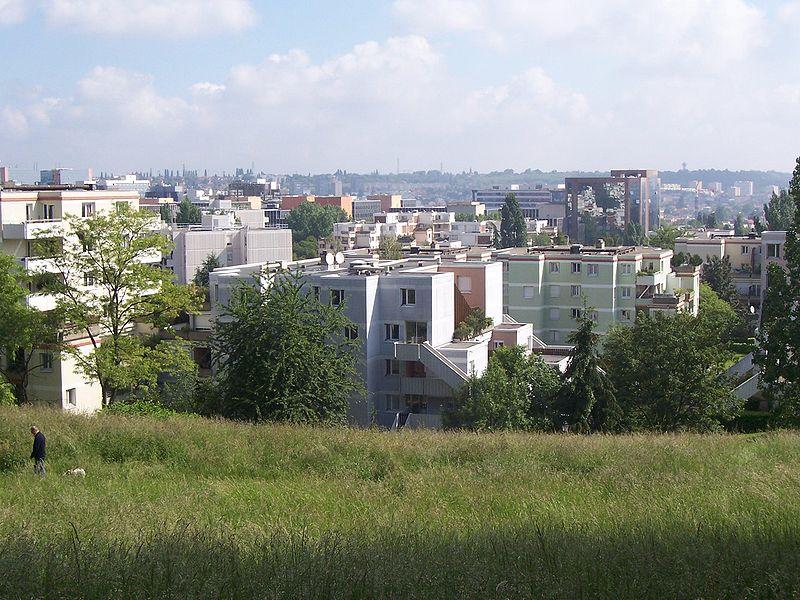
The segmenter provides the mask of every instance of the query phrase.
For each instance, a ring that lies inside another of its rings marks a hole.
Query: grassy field
[[[800,434],[642,436],[490,435],[333,430],[238,424],[183,417],[164,420],[111,417],[81,418],[45,410],[0,409],[0,597],[94,597],[310,598],[435,597],[784,598],[800,594]],[[28,460],[31,422],[48,436],[48,478],[35,480]],[[86,480],[61,477],[60,472],[79,465],[88,471]]]

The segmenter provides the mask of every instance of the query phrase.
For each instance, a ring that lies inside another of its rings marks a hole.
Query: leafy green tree
[[[671,261],[671,265],[673,268],[687,264],[688,259],[687,255],[682,252],[678,252],[673,255]]]
[[[350,397],[363,389],[357,363],[356,351],[360,344],[355,326],[344,313],[344,304],[334,306],[321,302],[307,290],[301,274],[282,272],[273,275],[271,284],[265,289],[244,285],[234,290],[230,304],[224,310],[224,315],[216,324],[211,346],[218,365],[218,384],[222,411],[225,416],[241,419],[317,423],[345,423]]]
[[[740,212],[736,217],[734,224],[734,236],[743,236],[746,234],[746,230],[743,217]]]
[[[456,327],[454,333],[454,338],[463,340],[477,337],[493,325],[493,319],[486,316],[482,309],[476,308],[460,323]]]
[[[166,223],[172,223],[174,218],[171,206],[167,205],[161,205],[159,208],[159,213],[162,220]]]
[[[201,222],[202,216],[200,209],[189,201],[188,198],[184,197],[179,204],[179,209],[176,218],[176,222],[180,224],[196,224]]]
[[[761,235],[767,228],[767,227],[761,220],[759,216],[754,216],[754,229],[757,234]]]
[[[338,222],[345,222],[349,220],[347,214],[338,207],[330,206],[322,206],[313,202],[304,202],[291,211],[287,217],[287,225],[292,231],[293,241],[299,242],[310,237],[318,239],[330,236],[333,231],[333,225]]]
[[[695,266],[700,266],[704,263],[702,257],[696,254],[692,254],[691,256],[690,254],[688,261],[690,265]]]
[[[40,368],[39,355],[34,349],[44,345],[53,350],[57,350],[60,346],[59,335],[59,316],[57,311],[44,312],[28,307],[25,300],[28,291],[23,285],[27,278],[14,258],[0,251],[0,341],[0,373],[9,385],[13,385],[17,399],[23,403],[28,401],[27,388],[31,373]]]
[[[293,254],[295,259],[299,260],[315,258],[319,257],[319,245],[317,239],[314,237],[309,237],[293,244]]]
[[[493,223],[490,225],[492,229],[492,247],[496,249],[501,249],[503,246],[501,238],[500,233],[497,227]]]
[[[645,245],[647,241],[647,237],[645,234],[641,225],[633,222],[630,222],[626,225],[623,237],[623,241],[624,245],[633,246],[640,246]]]
[[[386,236],[381,241],[379,245],[379,255],[382,260],[400,260],[403,256],[402,249],[402,245],[400,244],[395,236]]]
[[[762,368],[762,380],[767,390],[778,402],[778,410],[785,420],[795,423],[800,422],[800,159],[799,157],[790,183],[788,193],[795,205],[792,222],[788,224],[784,254],[787,266],[786,271],[776,264],[770,264],[768,272],[768,284],[762,309],[762,319],[759,334],[759,342],[762,352],[755,358]]]
[[[503,347],[495,350],[490,357],[486,370],[482,376],[472,376],[460,391],[453,410],[445,413],[443,419],[444,427],[487,431],[525,429],[552,430],[552,399],[559,387],[558,375],[536,355],[526,356],[522,347]]]
[[[167,326],[181,313],[197,311],[202,303],[202,292],[194,286],[175,285],[171,272],[160,268],[157,258],[171,250],[171,244],[159,231],[152,214],[146,211],[134,211],[127,205],[120,205],[117,211],[97,213],[88,218],[66,217],[64,241],[61,251],[52,261],[58,273],[52,289],[69,333],[81,333],[89,339],[92,348],[87,354],[67,344],[64,348],[73,358],[85,376],[97,380],[101,386],[104,405],[114,401],[118,394],[153,384],[158,375],[176,362],[175,352],[184,351],[174,344],[147,345],[132,331],[139,326],[150,326],[156,329]]]
[[[193,281],[195,285],[207,291],[209,284],[209,274],[215,269],[222,267],[222,265],[218,257],[214,254],[210,253],[195,274]]]
[[[501,210],[501,214],[500,241],[503,248],[518,247],[526,247],[528,244],[526,222],[515,194],[512,193],[507,195]]]
[[[698,320],[698,325],[705,328],[707,336],[716,344],[726,344],[732,340],[747,336],[745,323],[740,313],[736,311],[732,305],[723,299],[706,283],[700,283],[700,296]],[[745,331],[744,336],[741,331]]]
[[[701,278],[703,282],[707,283],[716,294],[721,298],[732,305],[739,304],[739,296],[734,285],[733,280],[732,267],[728,255],[721,258],[712,255],[703,266]]]
[[[605,341],[603,360],[606,365],[623,415],[622,422],[625,429],[640,430],[675,431],[684,429],[713,430],[740,412],[743,404],[731,394],[731,383],[726,374],[726,363],[730,355],[710,327],[699,326],[694,317],[685,313],[670,315],[657,313],[651,316],[640,314],[634,327],[617,326],[611,329]]]
[[[592,309],[585,306],[577,320],[577,329],[567,340],[574,346],[570,354],[570,363],[563,375],[561,385],[556,398],[557,422],[562,425],[568,425],[572,430],[580,432],[614,430],[619,426],[620,414],[615,395],[614,387],[603,369],[600,355],[599,336],[595,331],[595,322],[591,317]]]
[[[661,226],[654,232],[652,234],[649,239],[649,244],[654,247],[674,250],[677,238],[681,237],[683,233],[681,230],[673,226]]]
[[[550,246],[552,243],[551,237],[546,233],[539,233],[531,236],[531,244],[534,246]]]
[[[766,229],[772,231],[787,231],[791,228],[794,221],[797,210],[796,206],[797,198],[791,190],[781,190],[779,194],[773,193],[769,203],[764,205],[764,213],[766,224]]]
[[[600,225],[597,218],[589,212],[585,212],[582,217],[583,229],[583,242],[588,245],[594,245],[598,239],[602,237],[602,233]]]
[[[468,213],[455,213],[455,221],[460,222],[474,222],[478,221],[478,216],[474,214]]]

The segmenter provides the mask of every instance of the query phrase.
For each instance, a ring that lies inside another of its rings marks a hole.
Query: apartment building
[[[111,191],[136,191],[139,195],[143,199],[150,188],[150,180],[144,179],[138,179],[134,174],[129,174],[124,176],[116,178],[104,178],[99,180],[98,185],[99,189],[105,189]]]
[[[13,189],[0,189],[0,249],[7,254],[16,257],[26,271],[33,274],[53,272],[52,262],[45,256],[38,255],[36,241],[45,237],[51,239],[63,239],[64,221],[66,216],[87,217],[97,212],[114,210],[118,204],[124,203],[135,209],[139,208],[139,194],[135,191],[96,191],[66,186],[50,189],[39,186],[20,186]],[[102,405],[101,391],[97,383],[82,376],[71,357],[48,348],[35,349],[40,367],[32,373],[27,391],[33,401],[42,402],[68,410],[87,413],[99,410]],[[46,311],[55,308],[55,298],[41,291],[34,280],[26,301],[30,307]],[[92,346],[83,335],[71,335],[64,338],[67,343],[88,353]],[[153,263],[162,260],[158,254],[151,257]]]
[[[713,257],[720,259],[727,257],[731,264],[733,282],[742,299],[758,310],[761,306],[763,258],[763,240],[756,234],[751,234],[747,236],[733,236],[724,231],[724,235],[719,236],[712,233],[702,233],[695,237],[682,237],[677,239],[675,245],[675,252],[699,256],[705,264]]]
[[[646,247],[586,247],[576,244],[569,247],[512,248],[495,252],[495,257],[504,264],[504,312],[517,321],[534,324],[534,335],[549,344],[563,344],[575,329],[575,319],[580,315],[585,303],[592,311],[592,318],[597,322],[597,333],[604,334],[616,324],[632,325],[640,311],[645,313],[685,311],[697,316],[699,305],[699,269],[691,266],[671,268],[672,251]]]
[[[367,255],[349,257],[343,264],[327,266],[316,260],[268,265],[251,265],[215,270],[210,276],[212,317],[221,316],[220,308],[228,302],[232,288],[260,274],[262,285],[269,285],[270,274],[282,268],[301,269],[309,293],[335,305],[343,304],[348,317],[356,324],[355,334],[362,342],[358,361],[366,390],[365,395],[353,398],[350,410],[351,422],[364,426],[375,423],[388,427],[404,424],[408,427],[438,427],[441,423],[441,413],[451,406],[456,393],[472,373],[480,374],[485,370],[491,349],[504,345],[519,344],[532,347],[532,325],[504,320],[502,312],[502,266],[499,262],[472,261],[461,255],[452,260],[442,260],[442,256],[420,256],[394,261],[383,261]],[[468,340],[453,340],[454,329],[474,308],[480,308],[493,319],[494,327],[478,337]]]
[[[291,229],[265,229],[263,210],[244,210],[220,214],[203,214],[201,225],[172,225],[164,228],[164,232],[174,243],[173,251],[162,260],[164,266],[172,270],[178,283],[185,284],[190,283],[209,255],[215,256],[222,266],[226,266],[281,261],[290,261],[292,257],[292,242]]]

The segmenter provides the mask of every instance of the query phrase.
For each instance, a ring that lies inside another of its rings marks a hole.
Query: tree
[[[623,244],[629,246],[640,246],[645,245],[647,241],[647,237],[645,234],[641,225],[633,222],[630,222],[626,225],[623,237]]]
[[[293,252],[295,260],[299,260],[315,258],[319,256],[319,249],[318,240],[314,237],[309,237],[293,244]]]
[[[224,415],[234,418],[260,421],[265,420],[310,423],[344,423],[351,395],[362,390],[355,352],[359,345],[356,326],[344,314],[344,304],[334,306],[320,301],[307,289],[300,273],[279,272],[273,275],[271,284],[264,289],[243,285],[234,290],[230,304],[224,308],[223,318],[217,321],[211,343],[212,351],[217,362],[221,409]]]
[[[503,347],[495,350],[489,360],[486,371],[480,377],[472,375],[460,391],[453,410],[443,414],[444,427],[486,431],[524,429],[552,430],[552,399],[559,386],[558,375],[536,355],[526,356],[522,347]]]
[[[605,213],[606,212],[619,208],[621,204],[621,202],[617,195],[617,191],[613,189],[608,185],[604,185],[594,190],[595,201],[595,205]]]
[[[49,349],[57,350],[59,346],[59,317],[56,311],[44,312],[28,307],[25,300],[28,291],[23,287],[26,276],[13,258],[5,253],[0,253],[0,330],[0,372],[8,384],[13,386],[15,394],[20,403],[28,402],[27,389],[31,373],[40,368],[39,354],[32,350],[45,344]]]
[[[649,241],[650,245],[657,248],[668,249],[674,250],[676,241],[683,233],[680,229],[672,226],[661,226],[650,236]]]
[[[222,265],[218,257],[214,254],[210,253],[195,274],[193,281],[196,286],[205,290],[206,295],[208,296],[209,278],[210,273],[215,269],[222,267]]]
[[[476,308],[460,323],[456,327],[454,333],[454,338],[463,340],[477,337],[493,325],[493,319],[486,316],[482,309]]]
[[[741,332],[747,328],[742,317],[729,302],[723,299],[706,283],[700,283],[700,296],[698,320],[698,325],[705,328],[707,336],[717,344],[726,344],[735,338],[748,337]]]
[[[728,255],[721,258],[712,255],[703,266],[702,275],[702,281],[708,284],[715,293],[721,298],[732,305],[739,305],[739,296],[733,283],[732,267]]]
[[[566,424],[573,430],[581,432],[611,430],[617,428],[620,417],[613,386],[602,367],[599,351],[599,335],[594,331],[595,323],[591,317],[592,309],[585,306],[577,320],[577,329],[567,340],[574,346],[570,354],[569,365],[563,375],[561,385],[556,398],[557,420],[560,425]]]
[[[492,229],[492,247],[496,249],[501,249],[503,246],[499,230],[493,222],[490,225]]]
[[[164,204],[159,207],[159,211],[160,217],[164,222],[169,224],[173,222],[174,215],[173,215],[171,206]]]
[[[686,264],[688,259],[687,255],[682,252],[676,252],[671,259],[671,265],[673,268],[684,265]]]
[[[386,236],[381,241],[379,245],[379,255],[382,260],[398,260],[403,257],[402,246],[397,240],[396,236]]]
[[[789,190],[781,190],[779,194],[773,193],[769,203],[764,205],[764,215],[766,223],[766,229],[772,231],[787,231],[791,228],[795,218],[797,210],[797,197]]]
[[[746,230],[743,217],[740,212],[736,217],[734,224],[734,236],[743,236],[746,234]]]
[[[501,211],[500,241],[503,248],[516,247],[527,247],[528,243],[527,236],[527,228],[524,216],[514,193],[507,195]]]
[[[104,405],[114,401],[119,393],[152,384],[161,372],[176,361],[177,345],[165,343],[150,347],[131,331],[138,325],[148,325],[156,329],[169,325],[180,313],[197,311],[202,303],[203,293],[194,286],[175,285],[171,272],[161,268],[156,259],[171,250],[171,243],[159,233],[152,214],[146,211],[134,211],[127,205],[120,205],[116,211],[97,213],[87,218],[65,217],[64,245],[52,261],[58,273],[52,289],[68,333],[81,333],[89,339],[92,348],[87,354],[69,345],[64,346],[85,376],[97,380],[101,386]]]
[[[762,351],[755,359],[762,368],[762,381],[768,393],[778,400],[778,409],[784,419],[796,423],[800,418],[800,157],[789,185],[788,193],[795,205],[793,220],[786,229],[787,233],[784,248],[784,257],[786,261],[786,271],[774,263],[769,266],[768,283],[762,308],[762,319],[759,334],[759,343]]]
[[[623,429],[640,430],[675,431],[683,429],[706,430],[715,429],[738,413],[743,405],[731,394],[731,383],[726,374],[726,362],[730,356],[711,328],[699,326],[694,317],[685,313],[670,315],[656,313],[650,316],[640,314],[634,327],[617,326],[611,329],[605,341],[603,359],[608,369],[622,416]]]
[[[689,264],[696,267],[702,265],[703,261],[702,257],[696,254],[690,254],[688,260]]]
[[[200,223],[202,219],[202,215],[200,209],[189,201],[188,198],[184,197],[179,204],[179,209],[176,218],[176,222],[180,224],[193,224]]]
[[[293,241],[299,242],[310,237],[318,239],[330,236],[333,231],[333,225],[338,222],[344,222],[349,220],[347,214],[338,207],[330,206],[322,206],[313,202],[304,202],[291,211],[287,217],[287,225],[292,231]]]

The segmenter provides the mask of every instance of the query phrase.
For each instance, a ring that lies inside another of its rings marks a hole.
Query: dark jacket
[[[40,459],[44,460],[46,452],[45,453],[46,439],[43,433],[37,432],[34,437],[33,448],[31,455],[31,459]]]

